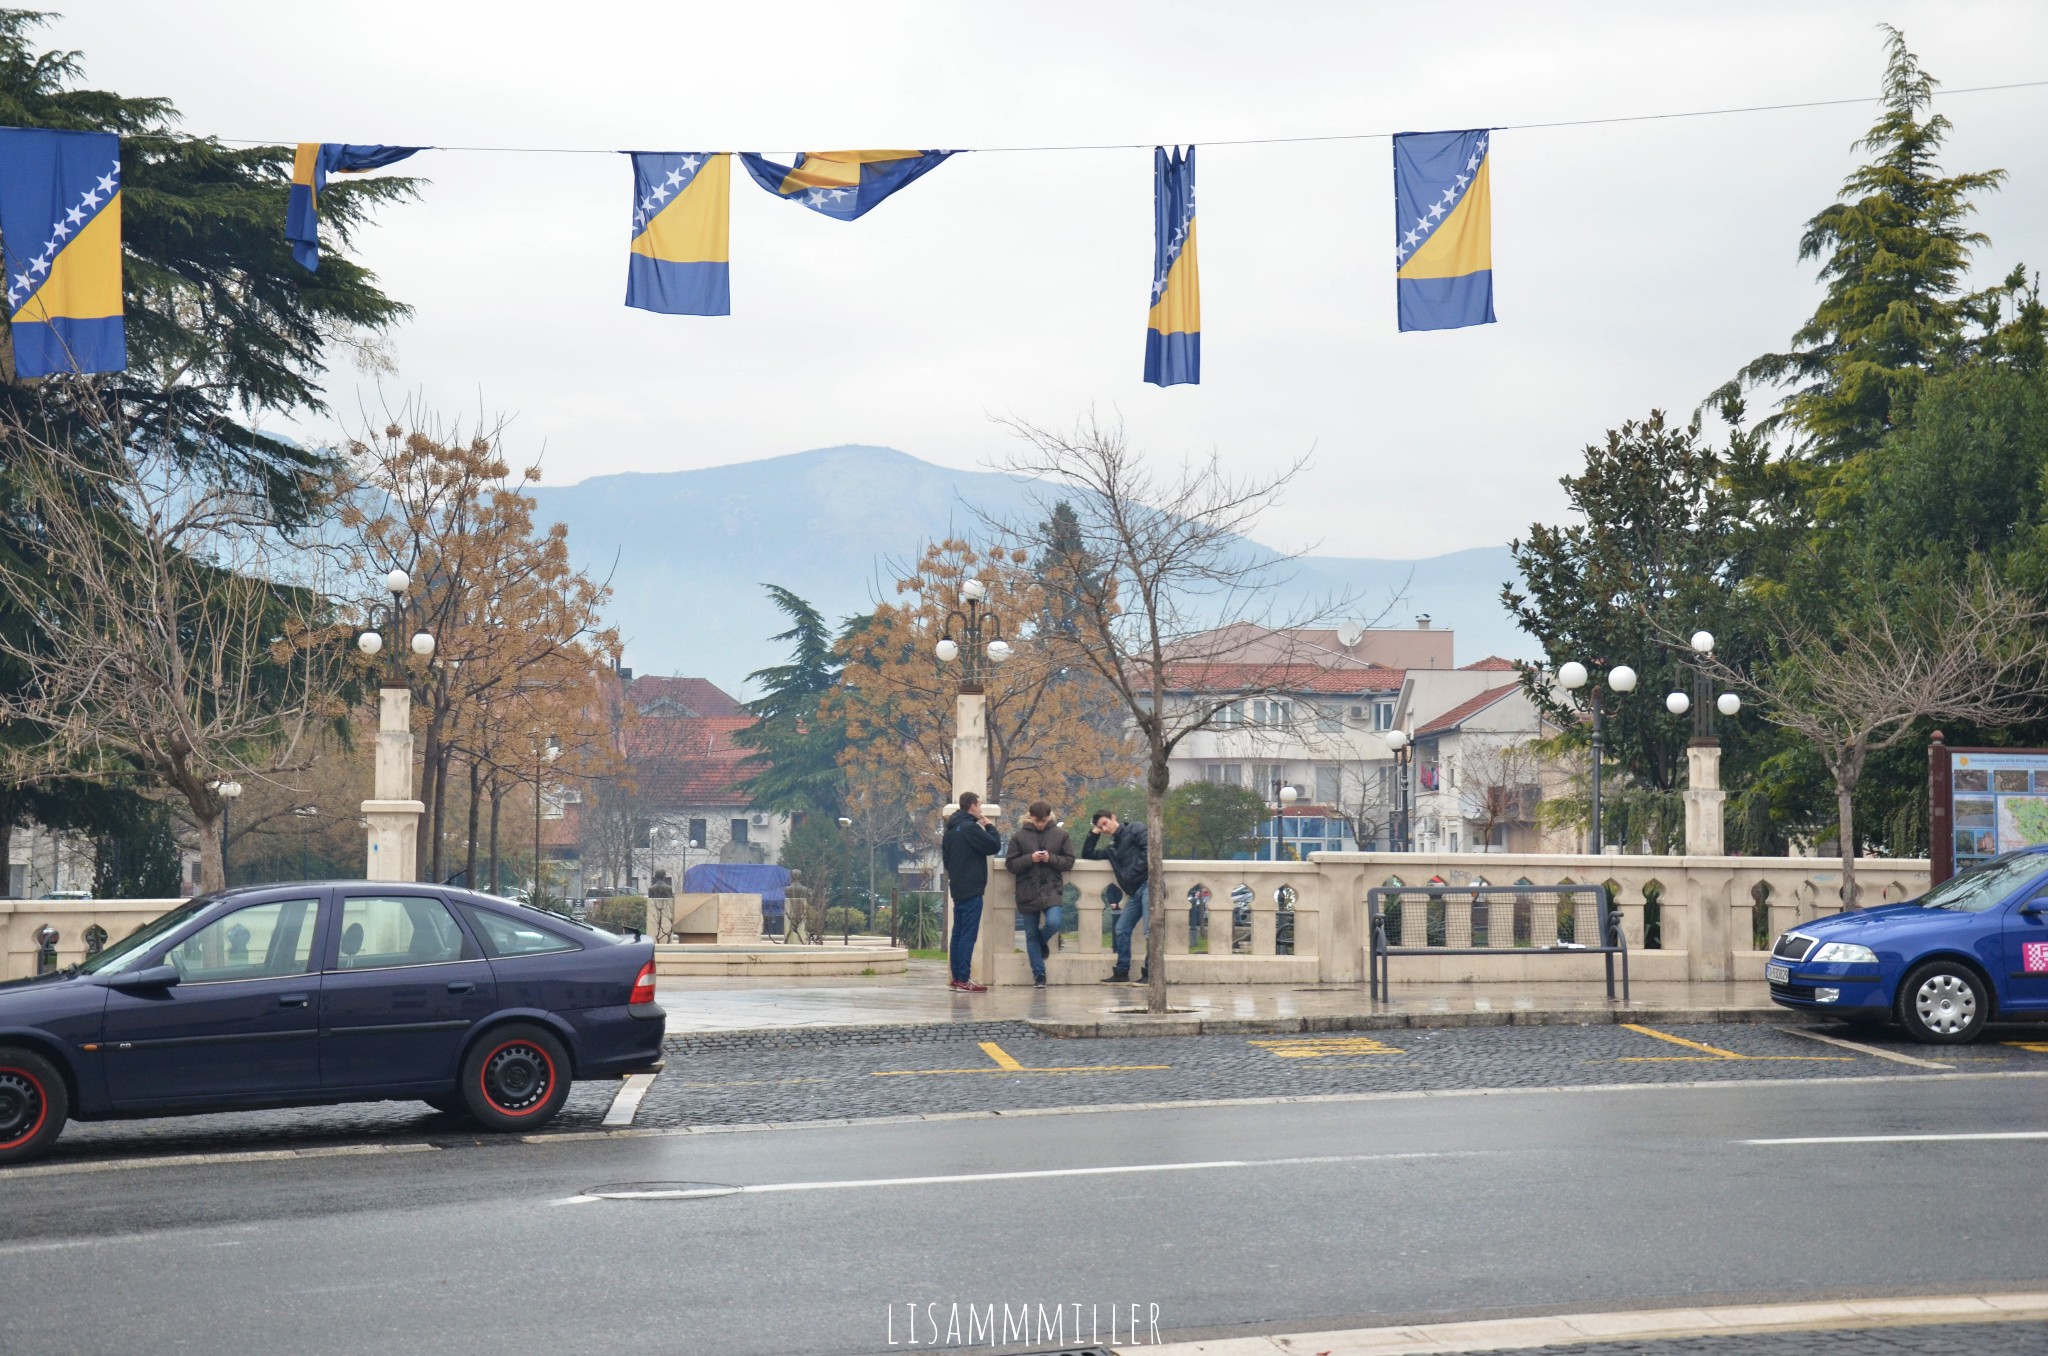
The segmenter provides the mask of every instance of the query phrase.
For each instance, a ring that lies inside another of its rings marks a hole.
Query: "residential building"
[[[1540,823],[1538,805],[1561,789],[1566,774],[1536,746],[1560,731],[1541,711],[1508,665],[1489,673],[1493,685],[1414,727],[1412,843],[1418,852],[1567,852],[1580,850],[1577,834],[1568,829],[1545,830]]]

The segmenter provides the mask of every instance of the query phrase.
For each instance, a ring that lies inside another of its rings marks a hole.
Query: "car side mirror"
[[[2048,911],[2048,900],[2034,899],[2022,904],[2016,912],[2022,916],[2037,917]]]
[[[118,972],[105,980],[108,987],[127,992],[145,991],[176,986],[180,981],[180,973],[174,965],[161,964],[134,971]]]

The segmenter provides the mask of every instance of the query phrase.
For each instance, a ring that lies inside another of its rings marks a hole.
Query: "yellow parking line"
[[[1068,1066],[1040,1067],[1024,1066],[994,1042],[980,1042],[979,1046],[997,1067],[991,1068],[876,1071],[873,1076],[884,1077],[907,1076],[1019,1074],[1042,1075],[1091,1074],[1137,1071],[1155,1071],[1169,1069],[1170,1065],[1114,1066]]]
[[[2035,1053],[2048,1054],[2048,1042],[2007,1041],[2001,1043],[2009,1047],[2016,1048]]]
[[[1751,1057],[1683,1038],[1637,1024],[1621,1024],[1625,1029],[1710,1055],[1725,1059],[1740,1060]]]
[[[1288,1038],[1248,1040],[1249,1045],[1265,1049],[1277,1057],[1285,1059],[1303,1059],[1350,1055],[1396,1055],[1407,1053],[1371,1037],[1296,1037]]]
[[[1853,1062],[1855,1056],[1752,1056],[1731,1054],[1727,1055],[1677,1056],[1671,1057],[1619,1057],[1614,1062],[1725,1062],[1730,1059],[1757,1062]]]

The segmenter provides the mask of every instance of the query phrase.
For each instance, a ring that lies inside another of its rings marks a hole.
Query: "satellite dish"
[[[1340,624],[1337,630],[1337,635],[1340,642],[1347,649],[1355,646],[1363,636],[1363,628],[1355,622],[1348,621]]]

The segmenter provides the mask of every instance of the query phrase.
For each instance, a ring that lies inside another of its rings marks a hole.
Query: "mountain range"
[[[786,645],[768,639],[788,624],[766,597],[763,584],[780,584],[808,600],[832,621],[866,611],[894,588],[889,562],[910,558],[929,540],[974,528],[976,507],[996,512],[1019,499],[1018,483],[998,472],[949,469],[883,446],[846,445],[697,470],[603,475],[565,486],[533,486],[537,523],[564,522],[576,562],[613,586],[611,613],[625,639],[626,663],[640,673],[704,676],[737,695],[752,696],[746,675],[786,657]],[[1457,661],[1533,655],[1533,642],[1515,626],[1499,600],[1500,586],[1515,573],[1505,545],[1468,549],[1416,560],[1304,556],[1287,567],[1288,582],[1275,589],[1274,610],[1280,615],[1307,598],[1347,593],[1362,600],[1368,624],[1384,608],[1383,626],[1408,626],[1419,613],[1456,632]],[[1273,559],[1271,549],[1246,540],[1246,559]]]

